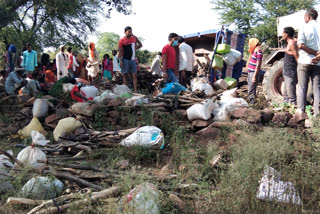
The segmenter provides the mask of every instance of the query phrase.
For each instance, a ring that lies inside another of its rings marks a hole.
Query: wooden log
[[[46,201],[44,200],[35,200],[24,198],[9,197],[7,201],[7,204],[17,204],[32,205],[39,205]]]
[[[92,154],[92,149],[90,147],[83,145],[76,145],[74,148],[87,151],[89,153],[87,154]]]

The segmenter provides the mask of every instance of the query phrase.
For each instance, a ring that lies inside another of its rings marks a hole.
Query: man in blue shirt
[[[26,85],[27,85],[28,81],[23,79],[22,77],[23,73],[23,70],[17,70],[19,71],[14,71],[10,72],[6,80],[5,85],[5,89],[7,93],[7,94],[12,95],[16,94],[20,89]]]
[[[38,66],[37,61],[37,54],[33,49],[32,51],[32,47],[30,43],[27,43],[26,46],[27,50],[23,52],[23,66],[25,69],[27,75],[34,72],[36,67]]]

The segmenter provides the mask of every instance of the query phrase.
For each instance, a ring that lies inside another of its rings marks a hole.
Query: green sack
[[[223,59],[220,55],[215,55],[214,58],[212,65],[212,69],[213,68],[217,70],[221,70],[224,66]]]
[[[229,45],[225,44],[218,44],[216,52],[220,54],[225,54],[230,53],[231,49]]]
[[[229,76],[228,76],[224,78],[225,81],[228,85],[228,89],[231,89],[237,86],[237,80]]]

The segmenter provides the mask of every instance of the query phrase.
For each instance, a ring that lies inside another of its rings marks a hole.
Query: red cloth
[[[73,69],[73,55],[71,53],[67,53],[69,58],[69,62],[68,69]]]
[[[103,62],[103,70],[105,70],[110,71],[112,76],[113,76],[113,64],[112,60],[105,59]]]
[[[167,69],[169,69],[170,68],[175,70],[176,60],[176,52],[174,48],[174,47],[171,46],[167,44],[162,50],[162,52],[163,58],[165,53],[167,56]]]
[[[71,98],[76,101],[79,102],[86,102],[81,98],[79,97],[74,94],[75,92],[79,92],[83,95],[86,96],[85,93],[84,93],[81,91],[79,89],[77,85],[76,84],[70,93],[71,93]]]
[[[124,37],[121,39],[120,38],[119,44],[119,48],[120,48],[124,46],[131,45],[132,43],[135,44],[136,42],[136,38],[133,36],[132,36],[129,38],[127,38],[126,36]]]
[[[46,83],[51,84],[51,83],[55,83],[57,80],[57,79],[53,72],[49,70],[46,70],[45,75],[45,79]]]

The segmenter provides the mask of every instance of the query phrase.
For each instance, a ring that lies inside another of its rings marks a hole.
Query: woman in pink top
[[[106,54],[105,53],[104,58],[102,62],[103,72],[103,76],[104,80],[106,77],[108,80],[112,80],[113,74],[113,63],[108,54]]]

